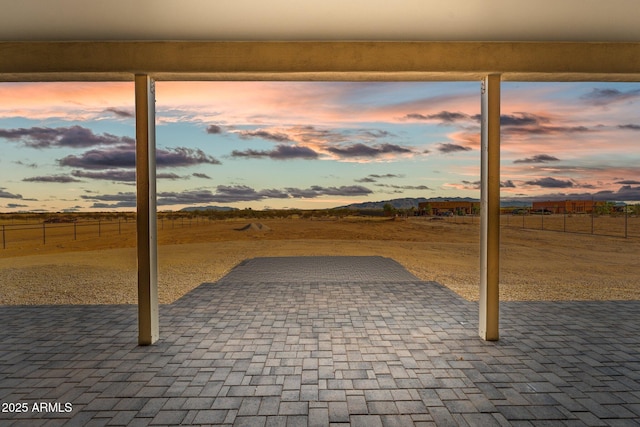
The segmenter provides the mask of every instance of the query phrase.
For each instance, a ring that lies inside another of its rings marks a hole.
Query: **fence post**
[[[75,221],[73,225],[74,240],[77,240],[77,224]]]
[[[98,220],[98,237],[101,237],[101,220]]]
[[[2,235],[3,245],[3,249],[6,249],[6,245],[5,232],[5,225],[2,225]]]
[[[43,221],[43,245],[47,244],[46,243],[46,225]]]
[[[118,223],[118,233],[120,236],[121,232],[121,221],[119,218]]]

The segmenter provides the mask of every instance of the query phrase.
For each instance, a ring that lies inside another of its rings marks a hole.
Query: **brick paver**
[[[501,303],[501,341],[484,343],[477,335],[477,303],[466,301],[438,283],[420,281],[394,261],[383,257],[289,257],[248,259],[217,283],[204,283],[174,304],[161,306],[161,339],[155,346],[137,347],[137,312],[135,306],[46,306],[0,307],[0,425],[198,425],[385,425],[640,425],[640,301]]]

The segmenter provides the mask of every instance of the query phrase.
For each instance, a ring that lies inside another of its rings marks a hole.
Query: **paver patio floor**
[[[253,426],[328,425],[378,426],[429,425],[640,425],[640,302],[505,302],[501,303],[501,341],[484,343],[477,335],[478,304],[466,301],[438,283],[419,281],[391,259],[379,257],[299,257],[248,259],[217,283],[205,283],[171,305],[160,306],[161,338],[154,346],[137,347],[137,307],[124,305],[0,307],[0,425],[249,425]]]

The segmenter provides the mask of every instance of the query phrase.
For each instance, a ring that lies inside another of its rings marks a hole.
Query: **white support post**
[[[493,74],[485,77],[482,83],[481,121],[481,205],[480,272],[479,326],[479,335],[485,340],[495,341],[499,339],[499,271],[500,219],[500,87],[501,75]]]
[[[152,345],[159,337],[158,289],[157,272],[157,223],[156,200],[156,163],[155,140],[155,88],[153,80],[147,75],[135,75],[136,132],[136,174],[137,196],[137,247],[138,285],[139,345]]]

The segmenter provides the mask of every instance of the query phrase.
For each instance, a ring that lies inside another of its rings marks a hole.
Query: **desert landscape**
[[[467,300],[477,300],[479,285],[479,218],[433,220],[429,217],[390,218],[384,217],[344,216],[304,217],[293,215],[280,218],[232,218],[195,222],[187,224],[159,223],[159,291],[161,303],[170,303],[204,282],[215,282],[244,259],[263,256],[378,255],[395,259],[421,280],[440,282]],[[640,250],[640,239],[547,231],[503,226],[501,230],[501,254],[500,297],[506,301],[559,300],[640,300],[640,268],[637,261]],[[135,236],[135,223],[129,220],[119,225],[118,233],[103,229],[101,237],[79,234],[76,238],[48,236],[47,245],[36,239],[9,245],[0,251],[0,305],[39,304],[135,304],[137,300]]]

